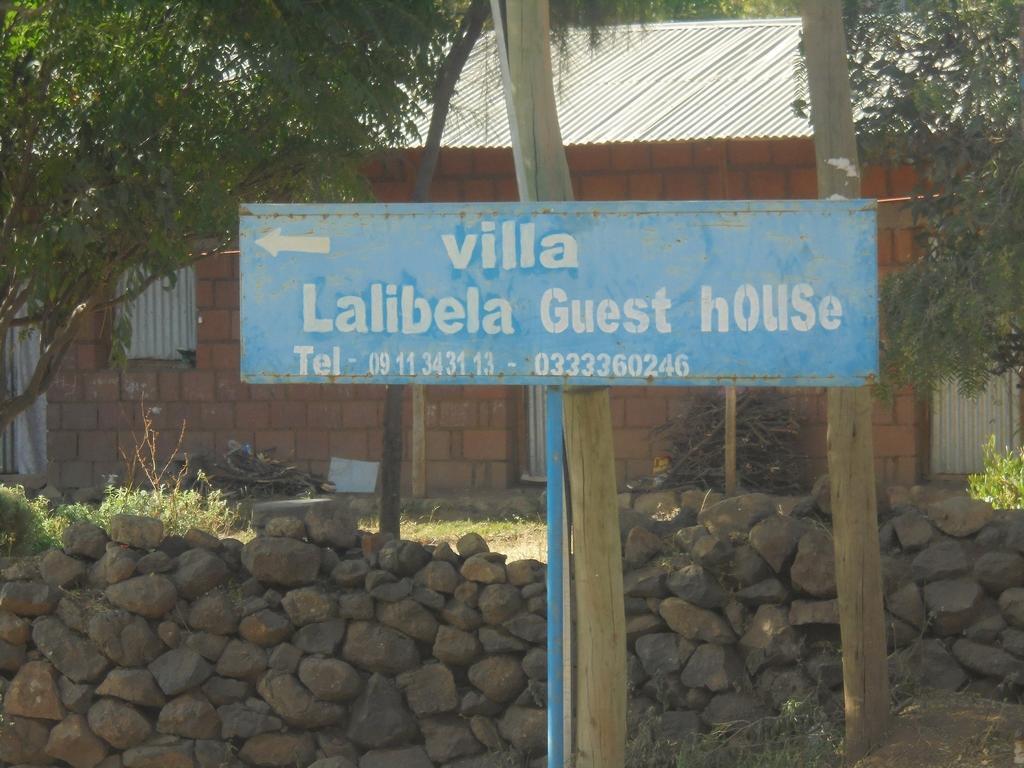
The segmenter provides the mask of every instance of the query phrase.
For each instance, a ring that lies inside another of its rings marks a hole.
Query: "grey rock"
[[[238,754],[245,765],[257,766],[261,768],[307,768],[316,758],[316,744],[311,734],[305,732],[265,733],[254,736],[246,740]]]
[[[955,496],[928,505],[926,510],[929,517],[937,528],[948,535],[960,538],[972,535],[980,530],[994,518],[994,511],[990,503],[963,496]]]
[[[467,559],[476,555],[490,551],[486,541],[478,534],[474,532],[470,532],[460,537],[456,544],[456,549],[460,556]]]
[[[117,698],[139,706],[148,707],[161,707],[166,703],[166,699],[152,675],[147,669],[115,668],[109,672],[104,680],[96,689],[96,695]]]
[[[518,587],[524,587],[528,585],[543,585],[546,575],[546,568],[544,564],[534,559],[524,559],[507,563],[506,568],[508,583]]]
[[[666,585],[669,591],[674,595],[696,606],[709,609],[723,607],[727,601],[727,595],[719,583],[699,565],[686,565],[667,576]]]
[[[502,703],[512,701],[522,692],[526,685],[526,678],[520,662],[516,657],[505,655],[486,657],[469,668],[469,681],[488,698],[493,701]]]
[[[296,728],[313,729],[342,724],[345,711],[341,705],[317,700],[307,688],[292,674],[270,670],[260,680],[257,687],[259,694],[285,723]]]
[[[353,588],[361,586],[364,583],[366,576],[370,569],[368,564],[364,559],[343,560],[331,570],[331,577],[332,581],[345,588]]]
[[[125,750],[140,745],[150,737],[153,731],[152,724],[134,707],[118,699],[104,698],[94,703],[88,711],[87,719],[90,730],[112,747],[119,750]]]
[[[740,590],[736,594],[737,599],[747,606],[756,606],[768,604],[781,604],[787,602],[790,596],[789,590],[778,579],[770,578]]]
[[[459,702],[454,676],[449,668],[442,664],[428,664],[418,670],[400,675],[397,681],[400,688],[404,691],[408,704],[417,717],[424,717],[451,712],[457,709]]]
[[[925,608],[920,588],[914,582],[909,582],[895,592],[889,595],[886,601],[889,611],[899,618],[915,627],[920,628],[924,625],[925,617]]]
[[[54,612],[57,608],[61,595],[56,588],[48,584],[25,581],[9,581],[0,588],[0,611],[6,611],[16,616],[29,617],[45,616]]]
[[[715,536],[724,539],[734,535],[746,535],[755,524],[776,513],[770,496],[764,494],[756,493],[727,498],[713,505],[702,508],[698,514],[698,522],[703,525]]]
[[[961,543],[954,541],[941,541],[927,547],[914,558],[911,565],[913,580],[920,584],[941,580],[953,579],[966,575],[969,571],[968,562]]]
[[[414,583],[425,588],[444,594],[452,594],[461,582],[461,578],[455,568],[451,563],[440,560],[432,560],[417,573],[414,578]]]
[[[635,646],[637,655],[648,677],[657,677],[681,672],[682,667],[694,650],[694,646],[686,640],[675,633],[658,633],[643,636],[637,639]]]
[[[229,570],[226,563],[219,556],[204,548],[194,548],[184,552],[177,557],[177,567],[172,578],[180,594],[187,599],[193,599],[223,584],[229,576]]]
[[[159,733],[191,739],[210,739],[218,737],[221,731],[221,725],[217,711],[201,693],[190,692],[179,696],[169,702],[161,709],[157,722],[157,729]]]
[[[790,604],[789,619],[790,624],[794,626],[803,626],[811,624],[839,624],[838,602],[835,598],[830,600],[795,600]]]
[[[414,640],[390,628],[369,622],[353,622],[348,631],[342,651],[342,658],[359,668],[383,674],[393,675],[416,668],[421,661]]]
[[[795,588],[804,593],[821,598],[830,598],[836,596],[834,549],[832,538],[826,531],[817,528],[809,531],[800,538],[796,557],[790,569],[790,577]]]
[[[352,700],[358,696],[363,686],[363,681],[357,670],[346,662],[339,659],[330,658],[306,657],[298,664],[298,675],[301,682],[320,700],[334,702],[342,702]]]
[[[398,630],[408,636],[425,643],[433,643],[438,630],[438,623],[431,612],[412,599],[405,599],[394,603],[378,603],[376,611],[376,618],[381,624]]]
[[[746,667],[750,675],[755,675],[764,667],[794,664],[801,656],[801,642],[788,620],[788,612],[784,607],[772,605],[762,605],[758,609],[745,633],[739,640],[739,648],[745,659]]]
[[[461,667],[470,665],[479,659],[483,651],[481,644],[474,634],[449,626],[440,625],[433,646],[432,655],[443,663]]]
[[[216,664],[216,674],[222,677],[246,680],[256,680],[267,668],[267,653],[265,649],[248,641],[232,639],[228,643]]]
[[[434,764],[420,745],[396,749],[372,750],[366,753],[360,758],[358,768],[433,768]]]
[[[178,595],[174,585],[167,577],[155,573],[129,579],[109,586],[105,591],[106,599],[119,608],[152,619],[161,618],[171,611],[176,605]]]
[[[305,653],[310,654],[334,655],[344,638],[347,625],[344,619],[334,619],[307,625],[298,630],[292,638],[292,643],[299,649]]]
[[[924,601],[931,619],[932,631],[939,637],[958,634],[975,621],[979,614],[984,597],[983,591],[977,583],[968,579],[950,579],[929,582],[924,588]]]
[[[681,677],[683,685],[693,688],[705,688],[713,692],[719,692],[749,685],[742,661],[732,648],[709,643],[705,643],[697,647],[684,667]]]
[[[288,587],[301,586],[313,583],[318,575],[320,562],[320,551],[315,545],[287,538],[258,537],[246,544],[242,552],[242,562],[247,571],[258,580],[265,583]]]
[[[263,733],[270,733],[280,731],[285,724],[277,717],[267,713],[254,711],[241,704],[236,703],[218,707],[217,712],[221,729],[220,737],[225,740],[236,738],[248,739]]]
[[[306,587],[287,591],[282,600],[282,606],[294,625],[299,627],[328,620],[336,614],[337,604],[334,599],[318,587]]]
[[[163,524],[158,518],[132,515],[122,515],[114,515],[109,522],[110,534],[112,541],[142,550],[157,549],[163,537]]]
[[[484,584],[490,584],[503,583],[507,581],[507,575],[504,563],[489,556],[489,553],[471,555],[463,564],[460,573],[466,580]]]
[[[99,651],[92,641],[71,630],[57,618],[50,616],[45,616],[34,621],[32,633],[32,641],[38,650],[64,675],[76,683],[95,682],[101,678],[110,666],[109,662]]]
[[[405,745],[415,740],[419,733],[416,721],[411,712],[406,708],[401,695],[390,680],[378,674],[372,674],[363,692],[353,705],[347,733],[352,742],[365,749],[377,749]]]
[[[481,591],[478,603],[478,608],[485,623],[493,625],[498,625],[515,616],[523,607],[523,601],[519,589],[509,584],[490,584]]]
[[[624,573],[624,595],[634,597],[663,597],[668,594],[666,589],[667,569],[659,566],[651,566]]]
[[[901,549],[908,552],[923,549],[933,540],[934,530],[928,519],[917,511],[907,511],[893,518],[892,522],[893,528]]]
[[[659,613],[672,630],[691,641],[727,644],[735,642],[736,635],[723,618],[716,613],[698,607],[678,598],[673,597],[663,600],[659,607]]]
[[[176,648],[163,654],[147,667],[165,695],[174,696],[201,685],[214,673],[210,664],[195,652],[187,648]]]
[[[661,550],[662,544],[660,537],[645,528],[637,526],[630,529],[626,537],[624,545],[623,563],[626,568],[636,568],[642,566]]]
[[[230,635],[237,632],[241,618],[239,606],[226,591],[218,589],[207,593],[191,604],[188,613],[188,624],[194,630],[207,632],[218,635]]]
[[[1016,553],[1010,552],[984,552],[974,563],[974,577],[990,594],[998,595],[1007,589],[1024,586],[1024,557]]]
[[[275,645],[291,637],[293,630],[291,622],[283,615],[275,611],[265,609],[244,617],[239,624],[239,633],[244,639],[261,646],[267,647]]]
[[[1003,678],[1010,677],[1017,681],[1024,680],[1024,662],[1008,653],[1002,650],[965,639],[958,639],[953,643],[952,650],[953,655],[960,664],[967,669],[978,674],[990,677]]]
[[[57,672],[51,664],[45,661],[29,661],[22,666],[3,695],[4,714],[29,718],[60,721],[64,719],[66,712],[60,696],[57,680]]]
[[[84,580],[87,568],[84,562],[69,556],[58,550],[50,550],[40,559],[40,570],[43,580],[54,587],[62,588],[77,584]]]
[[[71,524],[66,528],[61,537],[64,550],[69,555],[86,557],[92,560],[97,560],[104,556],[108,539],[106,532],[99,526],[87,521],[80,521]]]
[[[102,762],[108,753],[108,746],[90,730],[85,717],[79,714],[72,714],[53,728],[46,743],[45,752],[49,757],[64,761],[74,768],[94,768]]]
[[[302,651],[295,646],[288,643],[284,643],[274,648],[271,652],[268,659],[268,665],[270,669],[291,674],[297,672],[302,656]]]
[[[757,523],[750,531],[749,539],[750,544],[767,563],[776,574],[783,573],[795,556],[799,542],[807,527],[803,521],[792,517],[777,515],[772,515]]]
[[[483,751],[483,747],[475,737],[469,725],[465,720],[453,715],[442,715],[423,719],[419,723],[425,740],[425,749],[430,759],[438,763],[446,763],[457,758],[479,753]]]
[[[498,724],[500,736],[520,751],[528,755],[540,755],[546,753],[546,712],[542,709],[527,708],[519,706],[513,706],[508,708],[500,719]]]

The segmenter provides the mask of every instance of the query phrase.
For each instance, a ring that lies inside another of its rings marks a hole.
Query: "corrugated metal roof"
[[[552,44],[556,100],[565,145],[619,142],[696,140],[700,139],[805,137],[813,135],[808,121],[795,116],[791,104],[806,91],[799,68],[800,19],[773,19],[759,20],[667,23],[612,27],[603,32],[597,47],[591,46],[587,30],[569,30],[564,45]],[[461,78],[443,138],[444,147],[509,147],[510,138],[494,35],[484,36],[472,53]],[[420,134],[426,136],[430,110],[420,123]]]

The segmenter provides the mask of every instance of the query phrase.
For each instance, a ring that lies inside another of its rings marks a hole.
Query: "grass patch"
[[[467,533],[474,532],[482,536],[492,551],[507,555],[510,561],[530,558],[546,562],[546,536],[547,530],[545,522],[539,519],[516,518],[480,520],[442,520],[403,516],[401,522],[401,535],[403,539],[434,545],[446,542],[453,546],[457,540]],[[367,517],[360,520],[359,527],[365,530],[378,530],[378,521],[376,517]]]
[[[625,768],[834,768],[842,763],[840,729],[812,699],[786,701],[778,715],[739,726],[720,727],[689,742],[679,743],[660,740],[655,735],[654,720],[648,720],[641,723],[636,734],[627,744]]]
[[[181,535],[194,527],[221,537],[238,534],[240,519],[236,509],[225,500],[218,491],[203,492],[176,488],[160,488],[149,490],[114,487],[108,489],[102,503],[95,505],[78,503],[59,506],[52,510],[45,499],[27,499],[22,488],[14,486],[0,486],[0,553],[14,555],[26,555],[61,546],[62,533],[75,522],[88,521],[108,530],[111,518],[120,514],[139,515],[159,518],[163,522],[165,535]]]

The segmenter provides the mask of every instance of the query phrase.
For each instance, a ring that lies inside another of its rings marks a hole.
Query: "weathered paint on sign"
[[[252,383],[295,381],[468,383],[858,386],[878,372],[875,202],[857,201],[564,203],[550,204],[249,205],[242,208],[240,224],[242,377]]]

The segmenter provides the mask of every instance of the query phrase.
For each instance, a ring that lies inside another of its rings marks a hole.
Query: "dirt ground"
[[[998,702],[965,694],[948,694],[925,691],[895,717],[890,734],[882,748],[857,764],[855,768],[977,768],[991,766],[995,768],[1013,767],[1014,763],[1014,738],[1019,729],[1024,728],[1024,706]]]

